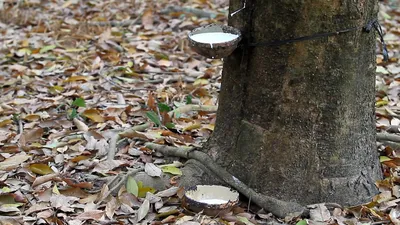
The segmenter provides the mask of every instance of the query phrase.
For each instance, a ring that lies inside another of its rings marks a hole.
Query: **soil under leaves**
[[[390,62],[384,62],[378,43],[376,90],[377,131],[381,133],[378,143],[385,179],[376,183],[382,192],[366,205],[346,208],[333,204],[311,206],[311,219],[295,218],[278,219],[252,205],[248,207],[244,201],[230,215],[214,218],[186,211],[180,205],[183,190],[176,186],[183,160],[165,158],[145,147],[146,142],[179,147],[200,147],[214,130],[218,95],[221,79],[222,61],[206,59],[191,51],[186,40],[187,33],[196,27],[212,23],[226,23],[228,10],[226,0],[150,1],[135,1],[29,0],[24,1],[0,1],[0,224],[169,224],[253,224],[257,223],[340,224],[400,224],[400,177],[398,173],[400,164],[400,107],[399,103],[400,83],[399,47],[400,43],[400,14],[399,3],[395,1],[381,3],[379,17],[386,33],[384,37],[389,50]],[[161,177],[168,182],[154,184],[132,178],[140,171],[146,176]]]

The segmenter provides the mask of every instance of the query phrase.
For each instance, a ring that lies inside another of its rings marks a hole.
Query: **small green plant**
[[[71,120],[77,117],[78,115],[77,109],[80,107],[86,107],[86,104],[84,99],[82,98],[77,98],[72,102],[71,107],[67,112],[68,114],[68,118]]]

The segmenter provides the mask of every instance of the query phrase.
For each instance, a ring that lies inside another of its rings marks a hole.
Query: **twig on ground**
[[[385,133],[377,133],[376,137],[377,141],[385,141],[400,142],[400,135]]]
[[[118,140],[120,140],[122,136],[126,136],[134,132],[139,131],[143,131],[149,127],[150,127],[150,123],[146,123],[144,124],[135,126],[126,130],[121,131],[120,129],[113,130],[114,134],[111,138],[109,146],[109,152],[108,150],[107,160],[113,160],[117,151],[117,144]]]
[[[163,79],[159,78],[161,79],[145,80],[141,82],[156,84],[160,83],[164,83],[164,82],[168,84],[171,83],[180,82],[178,81],[183,81],[187,83],[191,83],[195,82],[195,79],[192,77],[188,77],[185,76],[176,78]]]
[[[175,12],[183,12],[188,14],[192,14],[198,17],[203,18],[214,18],[218,15],[216,13],[207,11],[201,9],[185,7],[177,6],[170,6],[160,12],[163,14],[167,14]]]
[[[151,88],[133,88],[125,87],[117,83],[111,79],[109,79],[109,78],[105,76],[107,75],[102,74],[102,72],[97,73],[104,79],[111,84],[115,86],[124,90],[131,91],[148,90]]]
[[[260,194],[256,192],[238,179],[230,174],[222,167],[217,164],[205,153],[198,151],[192,149],[194,148],[180,148],[168,146],[160,145],[152,143],[146,143],[146,147],[154,150],[166,155],[179,157],[188,159],[192,159],[196,160],[200,162],[214,173],[213,175],[215,175],[227,184],[233,187],[248,198],[251,198],[254,203],[275,215],[282,218],[288,215],[293,214],[297,215],[308,212],[306,208],[296,203],[279,200],[273,197]]]
[[[165,75],[174,75],[183,74],[187,74],[187,72],[183,71],[158,71],[160,72],[152,71],[154,72],[148,71],[133,71],[133,72],[141,74],[141,73],[150,74]]]
[[[140,24],[141,22],[142,13],[136,17],[136,18],[131,20],[117,21],[109,21],[105,22],[101,21],[88,21],[84,23],[85,25],[94,26],[104,26],[121,27],[128,27],[132,25]]]
[[[116,43],[116,42],[109,40],[104,42],[106,43],[110,46],[117,51],[121,53],[122,52],[124,52],[124,48]]]
[[[109,145],[109,150],[107,156],[107,161],[111,161],[114,160],[115,155],[117,151],[117,146],[116,148],[117,142],[118,141],[120,137],[118,133],[117,133],[111,137]]]
[[[23,133],[23,129],[24,131],[23,126],[22,119],[18,117],[17,119],[18,121],[18,134],[22,135]]]
[[[386,224],[388,224],[392,222],[389,220],[381,220],[383,221],[372,222],[371,225],[375,225]]]
[[[177,113],[186,113],[192,111],[201,111],[212,112],[216,112],[218,107],[217,106],[199,105],[188,104],[177,108],[169,112],[168,113],[170,117],[171,117]]]
[[[138,125],[128,129],[118,134],[121,136],[125,136],[129,135],[134,132],[139,131],[143,131],[148,128],[149,128],[151,124],[150,123],[146,123],[144,124]]]

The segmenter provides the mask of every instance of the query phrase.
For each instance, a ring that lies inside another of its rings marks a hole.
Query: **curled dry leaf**
[[[71,203],[79,200],[79,198],[71,196],[66,196],[59,194],[53,194],[50,198],[51,206],[60,210],[64,212],[72,212],[75,210],[71,207],[72,205]]]
[[[89,128],[85,123],[81,121],[76,118],[74,118],[73,121],[75,125],[78,129],[80,131],[81,131],[85,132],[89,130]]]
[[[161,201],[162,201],[161,197],[158,196],[150,192],[147,192],[146,195],[146,199],[148,199],[151,204]]]
[[[51,173],[53,174],[49,174],[42,176],[36,177],[36,178],[32,184],[32,187],[35,187],[46,182],[53,180],[57,178],[58,178],[59,174],[57,173]]]
[[[102,217],[104,215],[104,211],[102,210],[93,210],[85,212],[84,212],[80,214],[76,217],[76,219],[83,220],[92,220],[99,221]]]
[[[179,188],[180,187],[172,187],[166,190],[162,191],[161,191],[155,194],[158,196],[161,197],[169,197],[173,196],[178,192]]]
[[[142,23],[146,31],[147,30],[151,30],[153,27],[153,9],[151,8],[149,8],[145,10],[142,17]]]
[[[160,177],[162,173],[162,170],[152,163],[146,163],[145,166],[145,171],[149,176],[156,177]]]
[[[184,216],[180,218],[175,222],[176,225],[187,224],[187,222],[188,222],[194,219],[194,217],[192,216]]]
[[[138,210],[137,215],[138,222],[145,218],[149,211],[150,205],[150,204],[149,200],[145,199],[143,203]]]
[[[328,209],[325,205],[326,204],[314,204],[316,205],[311,205],[307,207],[310,209],[310,219],[317,222],[323,222],[328,221],[331,217],[331,215]]]
[[[112,197],[110,201],[107,202],[105,212],[107,216],[109,219],[113,219],[114,214],[118,207],[119,207],[120,203],[118,202],[116,198]]]
[[[32,129],[34,130],[24,132],[21,138],[22,139],[23,139],[25,143],[26,143],[39,140],[43,135],[44,131],[44,129],[43,128],[39,128],[35,129]]]
[[[105,121],[104,117],[103,117],[97,109],[88,109],[86,110],[82,113],[82,114],[88,118],[95,122],[97,122],[101,123]]]

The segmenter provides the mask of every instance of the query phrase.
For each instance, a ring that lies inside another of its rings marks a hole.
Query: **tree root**
[[[235,177],[233,176],[222,167],[215,163],[207,154],[189,147],[175,147],[160,145],[152,143],[146,143],[146,147],[154,150],[166,155],[179,157],[189,159],[193,159],[198,161],[209,169],[219,178],[227,184],[231,186],[250,199],[259,206],[270,212],[278,217],[283,218],[286,216],[298,216],[302,214],[306,214],[308,212],[307,208],[300,205],[296,203],[283,201],[270,196],[263,195],[257,192],[250,188],[245,184]]]
[[[192,111],[201,111],[212,112],[216,112],[218,107],[217,106],[199,105],[188,104],[177,108],[167,113],[171,118],[172,116],[177,114],[178,113],[186,113]]]
[[[400,135],[385,133],[377,133],[376,137],[377,141],[385,141],[400,142]]]
[[[125,136],[137,131],[143,131],[149,127],[150,127],[150,123],[146,123],[141,125],[135,126],[133,127],[123,131],[118,130],[114,130],[115,134],[112,136],[110,141],[108,154],[107,156],[107,160],[113,160],[117,151],[117,143],[121,138],[121,137],[125,135]]]

